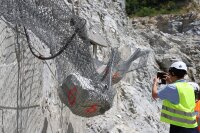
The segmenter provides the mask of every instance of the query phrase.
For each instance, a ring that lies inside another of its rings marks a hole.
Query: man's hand
[[[167,84],[173,83],[172,82],[170,76],[167,72],[164,79],[165,80]]]
[[[157,77],[156,76],[153,80],[153,84],[158,84],[158,83],[160,79]]]

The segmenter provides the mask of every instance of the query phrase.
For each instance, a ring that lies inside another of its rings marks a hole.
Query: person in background
[[[189,82],[190,86],[191,84],[193,88],[195,93],[195,100],[196,106],[195,107],[195,111],[197,114],[196,118],[198,126],[198,132],[200,133],[200,88],[198,84],[194,82]]]
[[[152,95],[153,99],[155,99],[159,98],[163,100],[160,120],[163,122],[169,123],[170,124],[170,128],[169,133],[198,133],[197,129],[196,114],[194,110],[195,106],[195,97],[193,88],[184,78],[184,77],[187,73],[187,67],[185,63],[181,61],[177,61],[171,65],[168,72],[164,77],[164,80],[165,78],[167,84],[162,86],[158,92],[158,84],[160,79],[159,77],[155,77],[153,81],[152,91]]]

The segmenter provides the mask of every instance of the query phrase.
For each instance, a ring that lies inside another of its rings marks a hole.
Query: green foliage
[[[149,16],[154,16],[152,15],[156,14],[156,10],[154,8],[144,7],[142,8],[137,12],[136,13],[137,16],[142,16],[140,17]]]
[[[167,10],[172,10],[177,8],[176,4],[174,3],[176,2],[170,1],[167,3]]]
[[[189,0],[126,0],[126,10],[127,14],[131,16],[136,16],[153,16],[159,14],[166,14],[178,11],[178,10],[184,5],[179,3],[184,3]]]
[[[139,1],[140,0],[127,0],[126,3],[126,9],[128,14],[133,14],[137,12],[140,7],[138,6],[140,6]]]

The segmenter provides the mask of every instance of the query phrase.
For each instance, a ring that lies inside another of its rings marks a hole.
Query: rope
[[[53,72],[46,60],[44,60],[43,63],[45,63],[50,71],[54,78],[58,83],[59,85],[59,80],[57,79],[55,74]],[[41,54],[36,48],[35,51],[37,51],[41,56]]]
[[[4,131],[4,125],[3,127],[4,123],[4,119],[3,115],[4,117],[4,113],[3,109],[0,109],[2,112],[2,119],[1,117],[2,123],[1,122],[2,128],[2,133],[6,133]]]
[[[17,40],[15,50],[17,60],[18,64],[18,76],[17,91],[17,109],[16,107],[17,113],[16,119],[17,121],[17,133],[19,133],[19,126],[18,128],[19,124],[19,108],[18,110],[19,106],[19,99],[18,101],[19,97],[19,93],[18,95],[19,91],[20,86],[21,88],[20,80],[21,76],[20,75],[20,68],[21,70],[20,63],[20,51],[21,53],[20,48],[19,41],[18,36],[19,38],[18,34],[17,30],[18,32],[18,28],[16,24],[16,26],[17,38],[16,36]]]
[[[27,31],[25,27],[24,28],[25,35],[27,40],[28,46],[32,54],[37,58],[41,60],[49,60],[54,58],[60,55],[61,53],[62,55],[62,53],[67,47],[71,42],[78,32],[82,29],[83,29],[86,23],[86,20],[85,19],[81,19],[84,20],[84,24],[83,25],[80,29],[78,28],[77,28],[70,38],[71,39],[67,40],[66,44],[61,48],[60,49],[57,53],[53,55],[48,57],[44,57],[43,55],[38,55],[34,53],[33,49],[36,49],[32,47],[30,42],[30,38]]]
[[[4,106],[0,106],[0,109],[5,109],[9,110],[7,109],[12,110],[21,110],[33,108],[40,107],[39,105],[35,105],[31,106],[23,107],[18,108],[20,107],[14,107]]]

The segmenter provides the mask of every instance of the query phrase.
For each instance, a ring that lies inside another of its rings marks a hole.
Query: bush
[[[128,15],[129,15],[133,14],[137,12],[139,8],[139,1],[137,0],[126,0],[126,10]]]
[[[160,9],[160,14],[168,14],[170,12],[166,9]]]
[[[188,0],[126,0],[126,11],[129,16],[151,16],[159,14],[164,14],[173,12],[180,8],[180,2],[183,3]]]
[[[176,2],[170,1],[167,3],[167,10],[173,10],[177,8],[176,4],[174,3]]]
[[[143,8],[139,10],[136,14],[138,16],[143,17],[148,16],[152,16],[156,14],[156,10],[154,8],[144,7]]]

